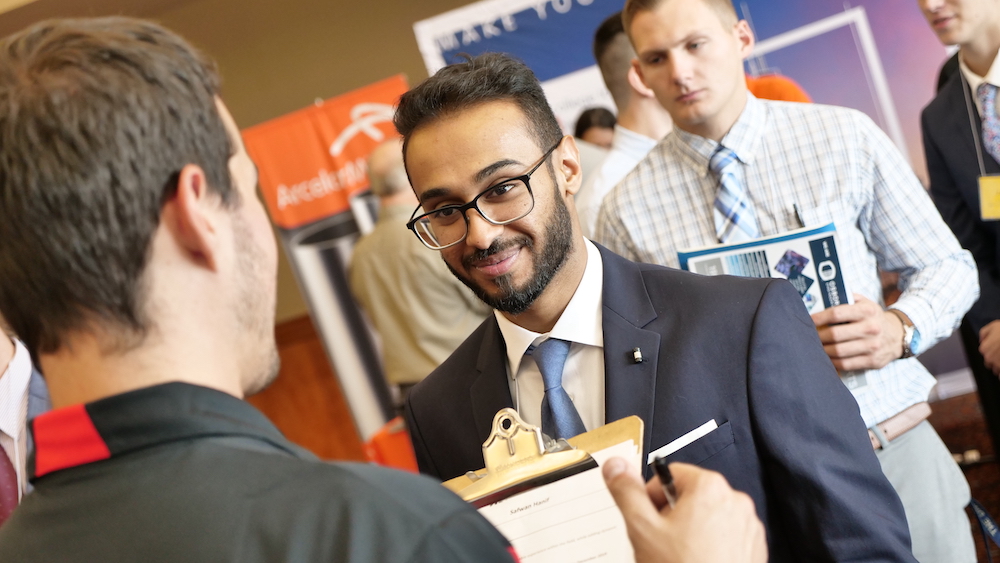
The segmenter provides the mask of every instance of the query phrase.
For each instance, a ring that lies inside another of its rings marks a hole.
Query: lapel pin
[[[633,359],[634,363],[638,364],[643,362],[642,354],[640,348],[636,347],[632,351]]]

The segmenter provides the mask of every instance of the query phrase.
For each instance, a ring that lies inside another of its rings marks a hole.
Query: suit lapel
[[[644,421],[643,454],[650,452],[660,339],[659,333],[642,329],[658,316],[651,303],[638,265],[614,254],[598,245],[604,264],[603,319],[606,399],[606,422],[612,422],[631,415],[637,415]],[[633,350],[639,347],[643,361],[636,364]]]
[[[477,365],[478,375],[470,387],[470,398],[477,435],[484,441],[490,434],[495,414],[501,409],[514,407],[508,382],[507,371],[506,347],[497,322],[492,318],[481,344]]]
[[[968,154],[975,171],[975,176],[979,175],[979,164],[977,158],[977,147],[974,135],[979,137],[986,174],[994,174],[1000,172],[1000,165],[985,149],[982,144],[982,121],[972,97],[974,93],[970,91],[970,97],[967,102],[965,95],[966,84],[959,75],[959,70],[946,84],[941,93],[947,96],[944,106],[946,113],[942,122],[950,129],[950,138],[959,140],[961,148],[949,154]],[[970,104],[972,114],[970,119]]]

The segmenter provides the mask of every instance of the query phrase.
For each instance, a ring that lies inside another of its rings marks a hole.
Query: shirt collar
[[[985,82],[1000,87],[1000,64],[997,59],[1000,57],[994,58],[994,61],[984,77],[979,76],[968,67],[961,55],[958,58],[960,71],[964,76],[970,88],[973,100],[981,116],[982,114],[982,108],[979,100],[977,94],[978,87]]]
[[[136,390],[85,404],[73,405],[43,413],[29,423],[36,447],[29,466],[31,480],[50,473],[130,453],[134,451],[167,443],[198,438],[231,436],[252,438],[296,457],[312,457],[308,453],[287,441],[268,419],[248,403],[221,391],[180,382],[173,382]]]
[[[24,410],[20,405],[26,405],[31,375],[33,370],[30,355],[24,345],[18,339],[13,339],[15,347],[14,355],[0,379],[0,397],[9,397],[13,400],[7,404],[9,408],[0,408],[0,431],[15,440],[19,438],[24,426],[23,422]],[[0,338],[8,338],[1,331]]]
[[[646,136],[626,128],[620,125],[615,125],[612,143],[612,150],[621,152],[631,157],[636,160],[642,160],[657,144],[658,140]]]
[[[767,110],[764,104],[750,93],[746,92],[747,100],[744,109],[737,120],[723,138],[721,144],[734,152],[738,160],[747,166],[752,164],[759,149],[762,138],[762,133],[766,125]],[[704,170],[704,175],[709,174],[708,164],[719,144],[713,140],[683,131],[675,126],[674,131],[677,140],[676,144],[684,155],[693,160],[697,168]]]
[[[602,306],[603,278],[603,264],[600,254],[595,245],[588,240],[584,239],[587,252],[587,263],[582,279],[570,301],[551,331],[545,334],[536,333],[513,323],[498,311],[493,311],[506,344],[511,377],[515,379],[521,360],[530,345],[539,343],[549,338],[557,338],[586,345],[603,347]]]

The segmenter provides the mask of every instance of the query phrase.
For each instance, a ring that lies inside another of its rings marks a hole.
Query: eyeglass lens
[[[524,178],[518,178],[505,181],[491,187],[476,197],[475,207],[486,220],[497,225],[509,223],[522,218],[530,212],[533,206],[533,198]],[[438,211],[431,212],[418,219],[414,225],[417,235],[429,246],[436,248],[445,247],[462,239],[467,235],[468,223],[459,207],[446,207]]]

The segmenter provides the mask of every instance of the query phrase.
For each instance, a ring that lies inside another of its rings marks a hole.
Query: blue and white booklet
[[[786,279],[798,290],[809,313],[815,313],[836,305],[853,303],[853,299],[846,285],[837,252],[837,236],[834,222],[820,227],[800,229],[744,242],[678,251],[681,268],[693,272],[706,275],[728,275],[764,278],[769,277]]]

